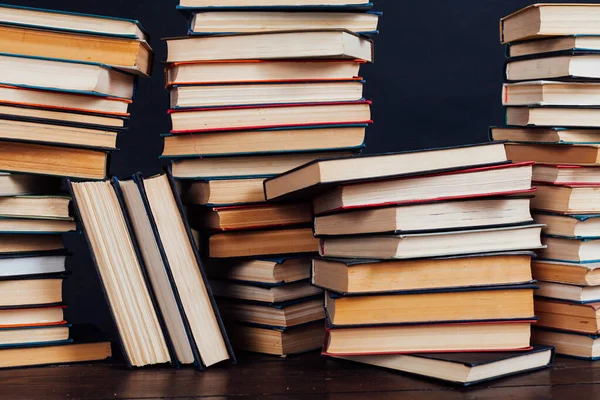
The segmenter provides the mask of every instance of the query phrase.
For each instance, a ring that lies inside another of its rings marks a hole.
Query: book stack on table
[[[10,367],[103,359],[111,355],[111,346],[90,327],[72,327],[65,322],[62,284],[67,275],[65,265],[69,254],[62,243],[60,234],[76,231],[76,222],[70,210],[71,198],[61,188],[60,177],[102,179],[108,173],[109,153],[116,149],[117,135],[126,128],[129,105],[132,101],[137,77],[150,74],[152,50],[146,42],[147,36],[137,21],[5,5],[0,5],[0,172],[0,299],[0,367]]]
[[[349,6],[337,1],[281,1],[182,1],[178,8],[189,16],[190,30],[188,37],[168,39],[167,88],[170,92],[172,131],[164,136],[163,158],[171,159],[173,176],[180,182],[191,226],[201,232],[200,246],[207,257],[207,270],[235,348],[277,355],[286,355],[320,348],[323,340],[323,291],[309,284],[311,256],[318,253],[318,241],[312,231],[312,207],[308,201],[266,204],[263,185],[265,179],[320,158],[351,156],[361,151],[370,119],[370,103],[363,98],[363,79],[358,75],[361,65],[373,60],[373,43],[365,34],[376,34],[379,13],[370,12],[371,4],[361,1]]]
[[[551,363],[552,348],[530,346],[531,324],[535,322],[532,293],[536,287],[531,274],[532,249],[541,249],[540,234],[542,226],[534,222],[530,214],[532,163],[510,163],[507,159],[503,142],[486,144],[340,159],[319,160],[265,181],[266,198],[271,201],[312,200],[315,213],[314,231],[319,240],[320,259],[313,260],[312,284],[324,289],[327,330],[323,355],[466,383],[542,367]],[[467,360],[472,364],[505,361],[511,368],[487,370],[488,375],[466,376],[466,371],[454,368]],[[472,357],[464,352],[481,352],[485,355]],[[443,365],[438,370],[428,364]],[[442,357],[435,353],[453,353]]]
[[[493,139],[512,141],[506,146],[510,160],[535,160],[533,176],[538,192],[532,204],[533,216],[537,222],[546,225],[543,231],[543,243],[548,246],[533,263],[533,277],[539,280],[540,289],[536,292],[535,309],[540,319],[533,337],[534,342],[556,346],[557,353],[588,359],[600,359],[600,325],[598,313],[600,306],[600,283],[596,277],[600,259],[600,127],[600,35],[600,7],[596,4],[532,5],[502,19],[502,41],[507,47],[506,82],[503,89],[503,102],[507,109],[507,127],[491,128]]]

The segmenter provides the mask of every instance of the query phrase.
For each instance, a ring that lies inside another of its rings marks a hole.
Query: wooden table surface
[[[214,367],[203,373],[187,368],[177,371],[170,368],[149,368],[130,371],[118,365],[100,364],[18,369],[0,371],[0,398],[13,399],[170,399],[210,399],[235,398],[243,400],[265,396],[269,399],[312,399],[325,398],[334,400],[375,399],[553,399],[568,398],[572,400],[600,398],[600,364],[558,357],[553,368],[463,389],[379,369],[322,357],[316,352],[284,359],[257,355],[240,354],[238,365],[220,366]]]

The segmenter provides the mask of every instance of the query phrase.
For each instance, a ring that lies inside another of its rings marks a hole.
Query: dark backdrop
[[[501,124],[503,120],[500,91],[502,82],[503,48],[499,43],[498,22],[500,18],[532,3],[526,0],[475,0],[461,1],[431,0],[427,1],[375,0],[375,9],[384,12],[380,25],[381,34],[375,38],[375,64],[364,67],[363,74],[366,80],[366,97],[373,100],[373,117],[375,124],[368,130],[367,153],[409,150],[487,141],[487,126]],[[170,126],[167,114],[168,98],[163,86],[162,72],[166,49],[160,38],[184,35],[187,29],[186,20],[175,10],[176,0],[3,0],[11,4],[107,15],[139,20],[151,35],[150,43],[157,54],[153,78],[140,80],[137,96],[131,110],[130,130],[122,135],[119,142],[120,151],[112,157],[111,173],[125,177],[139,170],[147,175],[159,172],[161,164],[157,159],[162,149],[160,134],[168,131]],[[94,322],[110,333],[114,330],[96,275],[82,237],[69,237],[65,243],[75,254],[68,267],[74,272],[65,285],[66,298],[69,303],[68,319],[72,322]]]

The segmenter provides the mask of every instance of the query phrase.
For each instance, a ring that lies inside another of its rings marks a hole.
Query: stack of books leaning
[[[0,367],[9,367],[103,359],[111,355],[111,346],[92,327],[71,327],[65,322],[62,284],[67,274],[65,267],[68,254],[62,243],[60,234],[77,231],[70,209],[71,198],[61,188],[61,177],[86,178],[104,178],[107,173],[109,153],[116,148],[117,134],[125,128],[137,75],[148,75],[153,52],[146,42],[146,34],[136,21],[47,10],[0,5],[0,172],[0,262],[2,266],[0,276]]]
[[[556,346],[557,353],[589,359],[600,359],[600,321],[597,311],[600,307],[600,286],[597,269],[600,264],[600,127],[600,44],[600,6],[596,4],[554,4],[531,6],[502,19],[502,41],[507,47],[506,80],[503,91],[503,102],[507,109],[507,126],[490,130],[493,139],[511,141],[507,146],[508,158],[518,161],[535,160],[533,176],[538,191],[532,204],[534,220],[547,226],[543,229],[543,242],[547,247],[533,263],[533,276],[540,281],[535,302],[536,313],[540,318],[533,336],[534,342]]]
[[[531,273],[532,250],[542,247],[540,240],[541,225],[535,223],[530,214],[532,163],[509,163],[502,142],[477,145],[340,159],[319,160],[265,181],[266,199],[273,201],[289,201],[313,198],[315,235],[319,238],[320,259],[313,260],[312,284],[325,290],[327,331],[323,354],[330,356],[466,384],[550,365],[552,348],[530,346],[530,328],[535,319],[533,305],[534,282]],[[508,367],[479,372],[467,371],[463,364],[493,363],[501,361]],[[470,355],[465,352],[486,353]],[[435,353],[462,353],[441,355]]]
[[[164,136],[163,158],[171,159],[173,176],[179,180],[191,225],[201,233],[200,244],[207,258],[207,269],[222,312],[229,325],[234,347],[244,350],[279,355],[298,353],[320,348],[323,340],[323,302],[321,289],[310,285],[310,256],[318,254],[318,240],[313,237],[311,204],[305,201],[267,205],[263,186],[264,180],[319,158],[350,156],[362,151],[366,128],[370,121],[370,102],[363,100],[363,81],[359,74],[360,65],[373,60],[373,42],[362,34],[376,33],[379,14],[370,11],[369,3],[347,6],[338,1],[283,1],[182,1],[179,8],[189,15],[190,31],[188,37],[168,39],[167,88],[170,92],[172,131]]]

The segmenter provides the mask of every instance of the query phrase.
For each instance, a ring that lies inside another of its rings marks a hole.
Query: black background
[[[367,153],[399,151],[487,141],[487,126],[502,124],[501,89],[504,53],[499,41],[498,19],[532,3],[525,0],[465,0],[461,1],[431,0],[427,1],[375,0],[375,10],[384,12],[380,25],[380,35],[375,38],[375,64],[364,66],[362,75],[367,80],[365,97],[372,100],[374,125],[368,130]],[[136,99],[131,109],[130,130],[122,135],[119,142],[120,151],[113,155],[111,172],[121,178],[141,170],[146,176],[159,172],[161,165],[158,159],[162,149],[160,134],[171,129],[167,115],[168,97],[163,85],[163,62],[166,58],[166,48],[160,38],[185,35],[188,23],[175,8],[177,0],[4,0],[9,4],[105,15],[139,20],[151,35],[150,43],[156,53],[153,78],[140,80]],[[109,332],[115,332],[100,286],[82,237],[73,236],[66,239],[66,244],[75,254],[68,268],[74,272],[65,285],[66,296],[69,306],[67,317],[70,322],[93,322]]]

